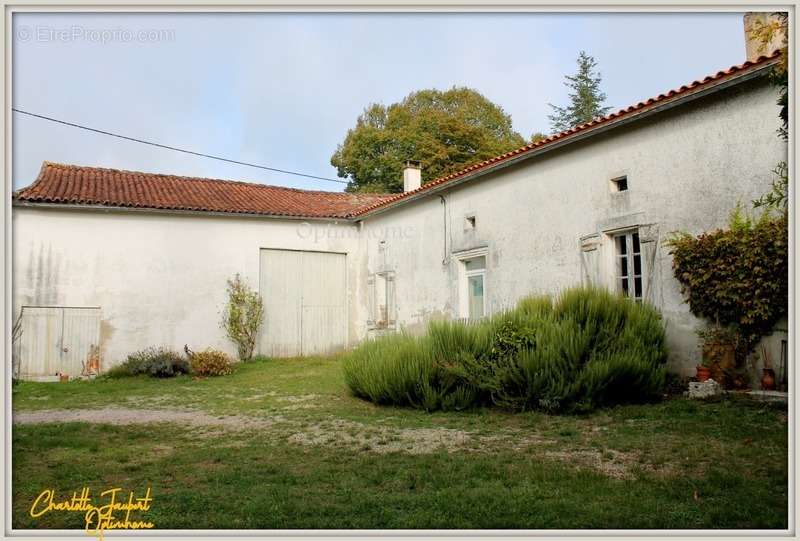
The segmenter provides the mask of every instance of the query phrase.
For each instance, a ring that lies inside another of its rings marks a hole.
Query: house
[[[690,313],[671,270],[671,259],[661,243],[672,230],[697,233],[724,226],[737,201],[748,202],[770,189],[774,165],[787,159],[787,144],[778,137],[777,91],[766,78],[779,56],[773,53],[730,68],[583,125],[420,186],[420,166],[410,161],[404,172],[403,194],[367,195],[300,190],[247,183],[45,163],[34,183],[13,194],[13,311],[21,320],[16,356],[22,377],[47,377],[57,373],[80,374],[90,359],[99,358],[105,368],[150,345],[214,347],[234,352],[219,325],[227,279],[238,273],[261,294],[265,305],[265,321],[256,351],[281,356],[324,354],[352,346],[367,337],[404,329],[417,333],[436,318],[476,318],[508,308],[530,293],[552,293],[581,282],[602,285],[655,304],[665,317],[672,370],[691,374],[698,359],[696,330],[703,324]],[[785,335],[777,334],[769,347],[780,348]]]

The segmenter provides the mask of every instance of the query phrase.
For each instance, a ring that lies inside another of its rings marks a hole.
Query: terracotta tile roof
[[[215,212],[310,218],[346,218],[364,207],[372,206],[387,197],[382,195],[302,190],[261,184],[138,172],[44,162],[38,177],[33,184],[14,193],[14,199],[18,202],[86,205],[134,208]]]
[[[388,207],[437,187],[469,176],[480,171],[485,171],[512,159],[558,142],[567,140],[579,134],[585,134],[600,127],[611,125],[624,118],[633,116],[671,101],[678,101],[682,98],[734,78],[747,72],[754,71],[777,63],[780,52],[776,52],[769,56],[763,56],[753,62],[749,61],[729,68],[665,93],[622,109],[566,131],[553,135],[539,142],[530,144],[504,154],[470,166],[456,173],[429,181],[416,190],[386,197],[356,212],[353,217],[362,216],[380,208]]]

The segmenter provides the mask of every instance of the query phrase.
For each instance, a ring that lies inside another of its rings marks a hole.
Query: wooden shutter
[[[583,285],[601,286],[600,259],[600,235],[595,234],[580,238],[581,280]]]
[[[659,233],[657,225],[640,226],[641,257],[642,257],[644,284],[644,292],[643,299],[648,302],[656,306],[660,306],[660,290],[658,258]]]
[[[388,272],[386,276],[386,296],[387,318],[387,327],[390,329],[394,329],[396,324],[396,314],[395,281],[395,277],[394,272]]]
[[[376,311],[375,302],[375,298],[376,294],[375,289],[375,274],[369,274],[367,281],[367,307],[368,311],[367,328],[370,329],[374,328],[376,319],[375,316]]]

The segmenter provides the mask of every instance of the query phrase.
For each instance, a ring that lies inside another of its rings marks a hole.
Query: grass
[[[621,406],[582,416],[551,416],[541,413],[510,414],[495,410],[427,414],[417,410],[376,406],[348,395],[338,359],[264,360],[240,366],[232,376],[196,380],[184,376],[167,380],[136,378],[48,384],[23,382],[13,388],[14,412],[42,410],[103,411],[106,407],[169,410],[196,410],[224,419],[254,418],[263,423],[257,427],[193,426],[171,424],[121,425],[58,421],[67,414],[54,414],[54,423],[13,426],[12,521],[14,528],[83,528],[80,514],[51,513],[35,520],[27,514],[33,499],[47,487],[66,497],[86,485],[95,493],[113,486],[142,493],[147,486],[152,487],[153,509],[144,516],[159,528],[528,528],[786,528],[788,519],[787,411],[738,398],[702,403],[677,398],[656,404]]]

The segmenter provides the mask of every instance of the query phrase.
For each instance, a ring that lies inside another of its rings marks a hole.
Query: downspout
[[[447,203],[444,195],[438,194],[439,197],[443,206],[443,254],[442,265],[444,266],[449,263],[447,240],[448,231],[447,226]]]

